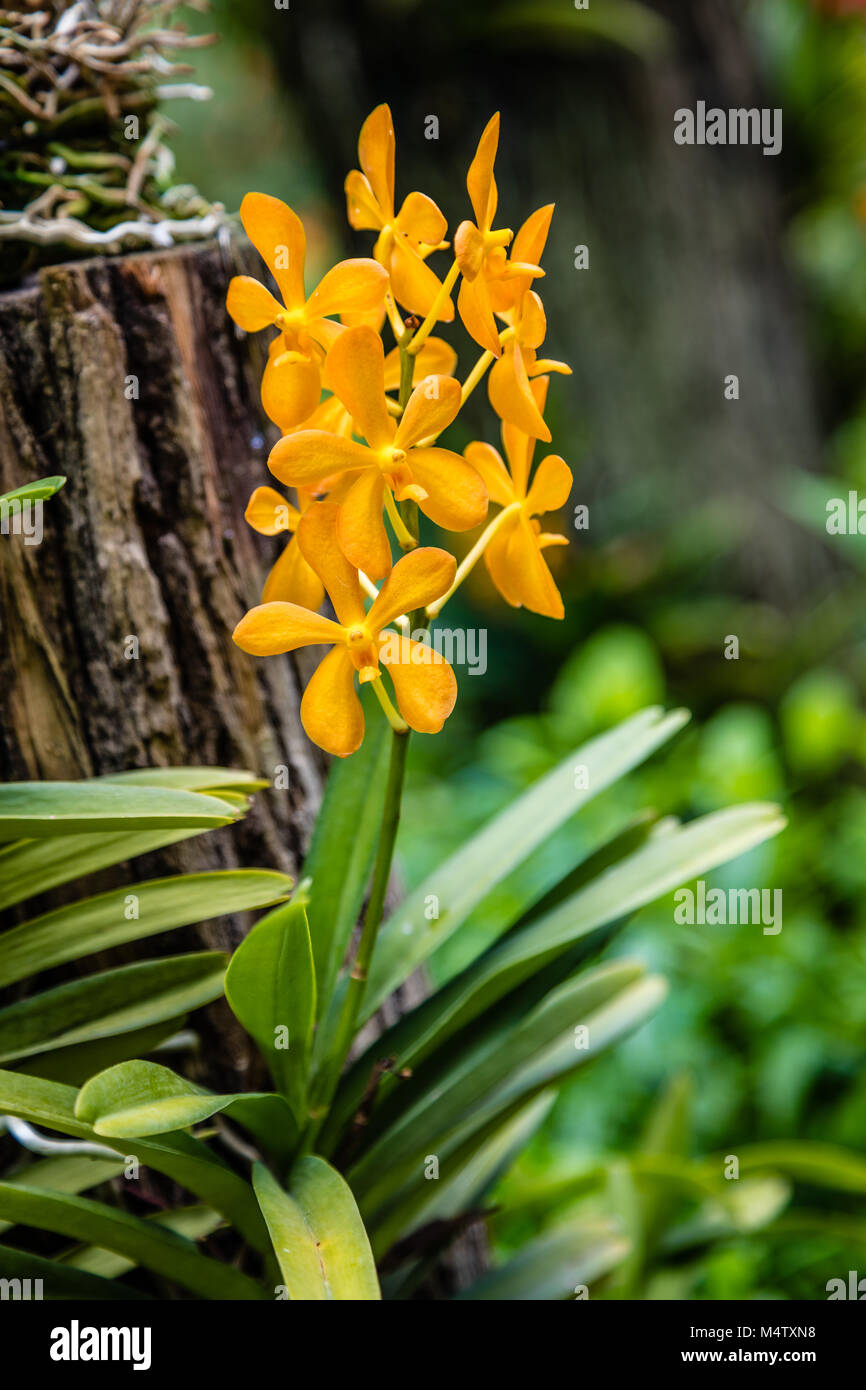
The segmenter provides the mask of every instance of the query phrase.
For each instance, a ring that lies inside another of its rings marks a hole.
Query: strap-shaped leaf
[[[238,807],[216,797],[160,786],[115,784],[101,780],[75,782],[26,782],[0,784],[0,840],[6,841],[81,832],[169,828],[213,828],[239,819]]]
[[[665,822],[639,849],[616,862],[573,895],[540,916],[533,914],[526,927],[513,931],[391,1029],[372,1046],[377,1056],[395,1057],[395,1068],[410,1066],[431,1049],[468,1024],[567,949],[691,879],[743,853],[783,829],[787,822],[775,805],[756,803],[737,806],[710,814],[682,826]],[[358,1061],[342,1086],[334,1117],[325,1134],[328,1140],[356,1109],[370,1074],[370,1054]],[[391,1080],[382,1086],[383,1097],[400,1084]]]
[[[80,1086],[95,1074],[121,1062],[146,1056],[182,1029],[186,1021],[186,1014],[147,1027],[65,1047],[60,1047],[28,1057],[18,1068],[33,1076],[40,1077],[74,1086]]]
[[[441,1048],[452,1035],[507,993],[513,982],[506,971],[498,971],[498,946],[492,946],[472,964],[384,1031],[356,1061],[343,1079],[318,1144],[326,1154],[361,1104],[377,1061],[384,1056],[393,1059],[391,1070],[380,1078],[377,1094],[377,1104],[391,1091],[403,1085],[398,1073],[407,1067],[416,1068],[432,1050]],[[644,813],[573,869],[524,915],[519,926],[538,920],[646,841],[650,834],[666,833],[677,822],[668,820],[654,824],[651,814]],[[567,974],[572,974],[588,955],[600,952],[613,934],[613,928],[602,932],[601,927],[577,930],[574,942],[584,941],[584,949],[569,949]],[[614,925],[624,925],[624,918],[614,918]]]
[[[58,475],[54,475],[41,478],[22,485],[0,496],[0,503],[8,507],[16,502],[39,500],[46,500],[57,493],[65,485],[66,477]]]
[[[682,727],[689,717],[686,711],[667,713],[651,707],[577,749],[501,813],[435,871],[382,926],[377,943],[362,1015],[366,1020],[398,985],[453,933],[499,882],[571,815],[648,756]],[[426,912],[431,895],[438,901],[438,916],[432,921]]]
[[[449,1073],[425,1077],[423,1069],[407,1083],[407,1100],[392,1124],[381,1130],[363,1156],[349,1171],[352,1183],[366,1216],[399,1204],[405,1191],[423,1180],[423,1156],[430,1152],[442,1156],[462,1144],[470,1135],[554,1085],[646,1020],[664,998],[665,981],[646,974],[638,962],[618,961],[589,972],[553,991],[520,1022],[519,1001],[475,1046],[460,1048]]]
[[[457,1296],[461,1299],[507,1301],[547,1301],[574,1298],[577,1291],[609,1273],[629,1254],[629,1243],[611,1227],[597,1221],[592,1223],[583,1218],[564,1225],[530,1243],[501,1268],[492,1271]]]
[[[268,1152],[285,1152],[297,1138],[297,1128],[291,1121],[284,1098],[268,1093],[213,1094],[163,1066],[149,1061],[133,1060],[110,1068],[89,1080],[79,1091],[74,1115],[92,1126],[95,1133],[108,1138],[145,1137],[179,1130],[201,1122],[218,1113],[225,1112],[256,1134]]]
[[[258,922],[232,955],[225,982],[226,997],[236,1017],[258,1045],[280,1092],[287,1098],[300,1124],[304,1120],[307,1076],[315,1018],[316,987],[311,942],[305,900],[299,897],[272,912]]]
[[[64,1263],[8,1247],[0,1244],[0,1278],[27,1280],[33,1281],[41,1280],[41,1297],[45,1300],[105,1300],[150,1301],[148,1295],[100,1274],[70,1267]]]
[[[123,1160],[119,1155],[116,1159],[74,1154],[44,1158],[28,1164],[17,1172],[3,1175],[6,1182],[17,1185],[28,1185],[77,1194],[99,1185],[123,1172]],[[0,1221],[0,1232],[9,1228],[10,1222]]]
[[[834,1145],[811,1141],[787,1140],[742,1146],[737,1149],[741,1171],[756,1172],[764,1171],[776,1173],[817,1186],[860,1194],[866,1192],[866,1160],[861,1154]]]
[[[143,1164],[163,1173],[200,1198],[205,1204],[222,1213],[256,1249],[267,1249],[267,1234],[250,1186],[203,1144],[182,1132],[145,1140],[100,1138],[90,1125],[75,1116],[76,1091],[70,1086],[0,1069],[0,1113],[8,1113],[63,1134],[104,1144],[124,1156],[136,1157]]]
[[[227,957],[222,952],[200,952],[137,963],[66,984],[0,1009],[0,1062],[7,1063],[11,1060],[143,1028],[165,1020],[172,1020],[221,996]]]
[[[222,1218],[210,1209],[199,1205],[194,1205],[161,1212],[145,1217],[146,1221],[170,1230],[193,1241],[197,1241],[207,1236],[223,1224]],[[62,1254],[63,1267],[82,1270],[114,1281],[137,1265],[134,1259],[91,1245],[81,1245]]]
[[[222,792],[234,792],[246,795],[270,786],[269,782],[244,769],[190,765],[181,767],[133,769],[117,773],[105,774],[97,780],[101,783],[115,783],[136,786],[154,786],[206,793],[218,796]]]
[[[289,1192],[285,1191],[263,1165],[255,1165],[253,1183],[290,1300],[315,1301],[340,1300],[378,1300],[381,1296],[369,1241],[350,1188],[342,1177],[321,1158],[312,1156],[301,1159],[293,1170]]]
[[[209,826],[187,827],[182,822],[169,828],[134,830],[122,829],[112,832],[64,834],[0,846],[0,910],[67,882],[82,878],[106,868],[206,832]],[[184,767],[168,769],[150,769],[113,775],[98,781],[151,785],[212,794],[220,791],[250,793],[263,785],[249,772],[219,768]],[[238,809],[246,811],[249,802],[245,798]]]
[[[55,965],[112,947],[216,916],[268,906],[288,896],[293,882],[288,876],[273,871],[233,870],[177,876],[131,885],[50,911],[0,935],[0,988]]]
[[[390,730],[378,711],[367,719],[367,731],[361,748],[349,758],[335,760],[330,770],[327,785],[304,866],[304,874],[314,885],[308,911],[318,987],[318,1008],[321,1013],[330,1001],[331,991],[353,929],[358,921],[378,842],[390,748]]]
[[[253,1300],[265,1297],[261,1288],[240,1271],[200,1254],[191,1242],[166,1229],[117,1208],[111,1208],[88,1198],[0,1182],[0,1218],[95,1244],[124,1256],[204,1298]]]

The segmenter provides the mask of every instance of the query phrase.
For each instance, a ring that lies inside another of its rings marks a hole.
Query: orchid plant
[[[340,1037],[350,1044],[385,900],[410,732],[438,733],[455,706],[458,686],[451,666],[429,642],[418,641],[482,556],[498,590],[510,605],[562,619],[563,603],[543,553],[548,546],[567,544],[565,536],[543,532],[538,518],[565,506],[573,474],[560,456],[548,454],[531,474],[536,441],[552,439],[543,416],[550,372],[569,373],[567,364],[537,357],[546,335],[545,309],[535,288],[554,206],[536,210],[517,233],[493,226],[499,204],[494,169],[499,137],[499,113],[487,123],[468,171],[467,186],[474,219],[461,222],[454,236],[452,265],[441,281],[428,264],[431,254],[448,249],[446,217],[427,195],[412,191],[395,213],[395,134],[389,106],[382,104],[363,123],[358,146],[359,164],[344,182],[349,224],[377,234],[372,257],[337,263],[307,298],[304,279],[306,237],[301,221],[290,207],[267,194],[249,193],[241,206],[243,226],[276,281],[282,302],[252,276],[234,277],[228,291],[228,311],[243,330],[277,329],[262,382],[262,407],[282,432],[267,461],[272,475],[296,492],[297,506],[270,487],[256,488],[246,512],[248,522],[261,533],[292,532],[288,545],[268,577],[261,602],[235,628],[234,641],[252,655],[273,655],[316,644],[331,647],[306,687],[301,706],[303,727],[314,742],[338,758],[355,754],[365,735],[365,719],[355,685],[369,685],[393,731],[392,761],[375,882],[351,976]],[[460,455],[439,441],[487,373],[490,402],[499,418],[505,459],[492,445],[476,440]],[[462,383],[457,376],[457,353],[433,331],[456,318],[452,296],[459,282],[456,312],[482,352]],[[445,549],[419,545],[419,510],[443,532],[463,533],[487,524],[461,563]],[[318,613],[326,594],[338,621]]]
[[[666,982],[633,959],[594,960],[635,910],[779,832],[785,822],[774,805],[741,805],[682,824],[654,813],[613,822],[600,843],[570,824],[585,805],[659,749],[688,720],[687,712],[647,709],[586,743],[527,787],[384,917],[411,732],[437,734],[456,705],[457,677],[429,640],[429,628],[481,557],[506,603],[561,620],[564,605],[544,553],[566,537],[542,530],[542,517],[565,506],[573,476],[559,455],[533,456],[552,437],[544,418],[550,376],[570,369],[539,355],[547,329],[538,283],[553,206],[535,211],[516,234],[496,226],[498,115],[484,129],[466,179],[473,216],[455,229],[451,267],[440,280],[429,260],[448,249],[446,218],[428,196],[412,191],[396,211],[394,129],[384,104],[363,123],[358,161],[345,184],[350,225],[376,234],[372,257],[340,261],[306,294],[304,226],[289,206],[263,193],[247,194],[240,215],[281,296],[247,275],[230,282],[227,308],[242,330],[276,329],[262,380],[262,407],[280,431],[268,467],[294,500],[263,481],[248,500],[247,521],[263,535],[288,537],[256,605],[238,622],[233,639],[254,657],[314,647],[327,649],[304,690],[300,715],[309,738],[335,757],[299,883],[245,870],[244,888],[277,902],[225,961],[192,962],[203,999],[220,989],[268,1068],[273,1090],[221,1095],[144,1056],[152,1039],[112,1003],[125,979],[63,988],[33,1057],[16,1046],[13,1071],[0,1068],[0,1114],[69,1136],[61,1173],[33,1163],[0,1183],[0,1222],[34,1227],[79,1243],[42,1262],[56,1286],[90,1297],[121,1297],[114,1283],[141,1266],[137,1288],[149,1293],[148,1272],[201,1296],[218,1298],[369,1299],[411,1296],[454,1235],[479,1216],[487,1191],[546,1116],[560,1086],[594,1056],[640,1025],[662,1003]],[[68,787],[48,815],[28,785],[0,790],[0,894],[20,891],[21,861],[72,875],[83,851],[101,857],[105,789]],[[463,968],[371,1042],[360,1034],[383,1003],[453,935],[492,905],[496,931],[481,942],[468,933]],[[166,1214],[162,1226],[80,1194],[118,1171],[119,1155],[150,1167],[197,1199]],[[242,799],[228,772],[146,772],[163,825],[163,778],[208,791],[184,811],[224,819]],[[23,922],[0,941],[13,980],[36,971],[71,908]],[[503,448],[476,439],[460,454],[439,441],[485,377]],[[112,1012],[89,1020],[88,1052],[41,1064],[42,1051],[79,1042],[80,1014],[109,986]],[[455,320],[455,309],[481,353],[461,381],[453,348],[433,330]],[[463,557],[418,542],[421,512],[445,534],[478,532]],[[93,900],[110,943],[178,924],[156,912],[119,938],[109,903]],[[629,1233],[611,1232],[594,1277],[609,1277],[630,1254]],[[224,1224],[233,1228],[225,1260],[197,1252],[193,1242]],[[0,1274],[15,1274],[36,1255],[0,1242]],[[99,1154],[102,1178],[78,1162]],[[20,1005],[12,1005],[8,1031],[21,1028]],[[162,1027],[176,998],[154,1011]],[[241,792],[262,788],[243,775]]]

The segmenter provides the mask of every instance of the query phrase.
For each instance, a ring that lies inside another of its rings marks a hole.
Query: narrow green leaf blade
[[[46,1300],[99,1300],[149,1301],[148,1295],[96,1273],[70,1267],[63,1263],[20,1250],[15,1250],[0,1244],[0,1277],[5,1279],[42,1280],[41,1297]]]
[[[222,952],[200,952],[142,962],[70,982],[0,1010],[0,1062],[4,1062],[152,1026],[212,1002],[221,995],[227,958]]]
[[[350,757],[333,762],[310,846],[304,865],[304,875],[313,881],[312,899],[308,911],[318,987],[318,1010],[321,1014],[329,1003],[333,985],[361,910],[376,851],[383,805],[391,734],[381,715],[367,720],[367,732],[361,748]]]
[[[640,713],[578,749],[496,817],[413,892],[380,931],[363,1008],[363,1020],[372,1015],[384,999],[453,932],[504,877],[577,810],[648,756],[682,727],[689,717],[685,710],[666,714],[656,707]],[[439,918],[430,921],[425,910],[431,894],[439,901]]]
[[[226,1217],[257,1250],[267,1249],[267,1234],[250,1186],[203,1144],[183,1133],[148,1140],[100,1139],[90,1125],[75,1116],[76,1091],[68,1086],[11,1071],[0,1070],[0,1113],[7,1113],[63,1134],[106,1145],[122,1155],[136,1157],[142,1163],[168,1176]]]
[[[4,1180],[11,1184],[40,1187],[62,1192],[77,1194],[85,1191],[121,1174],[124,1166],[122,1158],[99,1158],[94,1155],[70,1155],[47,1157],[28,1164],[16,1172],[4,1175]],[[0,1221],[0,1232],[9,1228],[10,1222]]]
[[[50,911],[0,935],[0,988],[63,962],[209,918],[268,906],[287,897],[293,882],[288,876],[272,871],[248,870],[230,870],[177,876],[132,885]]]
[[[134,1059],[110,1068],[89,1080],[79,1091],[74,1115],[92,1126],[95,1134],[105,1137],[146,1137],[189,1127],[227,1109],[237,1101],[250,1106],[258,1100],[275,1100],[269,1093],[213,1094],[160,1064]]]
[[[66,476],[54,475],[38,479],[20,486],[0,496],[0,502],[11,511],[11,504],[27,501],[46,500],[53,496],[65,485]]]
[[[0,1218],[95,1244],[129,1258],[204,1298],[252,1300],[265,1297],[263,1290],[240,1271],[200,1254],[189,1241],[117,1208],[111,1208],[88,1198],[0,1182]]]
[[[350,1189],[343,1178],[322,1159],[311,1155],[300,1160],[293,1169],[290,1190],[286,1193],[262,1164],[254,1168],[253,1185],[263,1213],[286,1287],[292,1300],[322,1301],[333,1300],[377,1300],[381,1297],[369,1241]]]
[[[501,1268],[494,1270],[456,1297],[465,1300],[525,1301],[549,1301],[570,1298],[615,1268],[628,1254],[630,1244],[613,1230],[598,1223],[591,1224],[583,1220],[565,1225],[529,1244]]]
[[[97,830],[115,832],[120,829],[211,828],[231,823],[240,818],[237,807],[218,798],[184,790],[154,786],[133,786],[95,780],[76,782],[26,782],[0,784],[0,841],[6,841]]]
[[[225,982],[226,997],[237,1019],[258,1044],[279,1090],[289,1101],[300,1124],[304,1120],[307,1078],[316,1008],[316,987],[310,931],[304,899],[297,898],[272,912],[258,922],[232,955]]]

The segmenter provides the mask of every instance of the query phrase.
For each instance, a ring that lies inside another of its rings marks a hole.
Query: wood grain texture
[[[46,269],[24,287],[0,296],[0,493],[39,476],[66,474],[67,486],[44,506],[42,543],[29,546],[22,535],[0,536],[0,779],[75,779],[134,767],[200,764],[249,768],[273,783],[277,767],[289,768],[288,789],[262,792],[244,824],[191,840],[136,864],[135,875],[245,865],[297,870],[319,800],[324,762],[305,737],[299,720],[300,672],[290,657],[255,661],[232,644],[231,632],[246,608],[259,601],[265,566],[276,556],[275,543],[255,537],[242,518],[251,487],[266,480],[266,424],[258,400],[262,345],[237,335],[223,308],[228,278],[245,263],[246,250],[209,243],[169,251],[79,262]],[[242,938],[247,922],[224,917],[166,938],[166,950],[232,946]],[[219,1006],[223,1028],[212,1028],[209,1043],[228,1072],[251,1064],[247,1045]],[[124,879],[115,873],[100,876],[95,889]]]

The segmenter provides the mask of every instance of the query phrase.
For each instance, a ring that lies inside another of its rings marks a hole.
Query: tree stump
[[[323,762],[304,734],[299,719],[300,671],[291,657],[255,662],[233,645],[230,633],[246,608],[259,601],[265,564],[273,559],[273,542],[262,542],[242,520],[251,487],[266,480],[267,426],[258,401],[262,346],[238,336],[223,307],[229,276],[248,267],[240,247],[207,242],[172,250],[83,261],[47,268],[19,289],[0,295],[0,493],[40,476],[65,474],[66,487],[44,505],[42,543],[29,545],[23,535],[0,535],[0,780],[73,779],[135,767],[201,764],[250,768],[273,784],[278,768],[288,771],[288,789],[261,793],[245,823],[190,840],[136,865],[136,877],[241,865],[297,870],[320,797]],[[254,1055],[223,1004],[205,1026],[209,1068],[240,1089]],[[243,937],[244,920],[224,918],[172,935],[166,949],[231,948]],[[115,872],[87,885],[96,890],[123,880]]]

